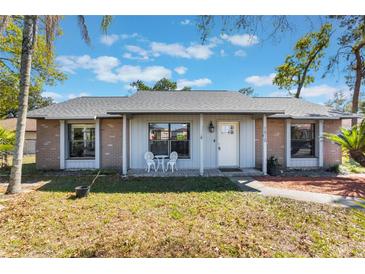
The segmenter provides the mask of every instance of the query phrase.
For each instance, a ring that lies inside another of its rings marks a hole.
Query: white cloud
[[[119,40],[119,36],[115,34],[111,34],[109,35],[105,35],[101,36],[100,41],[101,43],[106,45],[109,46],[113,45],[113,44]]]
[[[60,56],[56,58],[57,63],[59,67],[62,71],[67,72],[73,74],[78,69],[83,69],[92,70],[96,74],[98,79],[103,81],[110,82],[116,82],[111,72],[115,68],[119,65],[119,61],[117,58],[110,56],[101,56],[96,58],[92,58],[88,55],[84,55],[82,56]]]
[[[89,94],[85,92],[75,93],[66,94],[62,95],[58,93],[54,92],[42,92],[42,96],[45,97],[51,97],[54,101],[58,103],[59,102],[63,101],[67,99],[72,99],[83,96],[89,96]]]
[[[210,79],[206,78],[201,78],[199,79],[193,80],[181,79],[177,81],[177,89],[181,89],[184,87],[200,87],[208,85],[212,83],[212,82]]]
[[[129,52],[127,52],[123,54],[122,57],[126,59],[131,59],[131,60],[139,58],[134,56]]]
[[[190,58],[201,59],[208,59],[213,53],[210,48],[210,45],[194,45],[187,48],[186,49],[187,53],[192,57]]]
[[[82,92],[78,94],[73,94],[75,93],[68,94],[67,98],[69,99],[73,99],[79,97],[85,96],[89,96],[89,94],[85,92]]]
[[[324,84],[320,85],[303,88],[301,91],[301,96],[306,97],[311,97],[324,96],[328,98],[331,98],[337,90],[338,91],[342,89],[338,87],[335,87]],[[297,91],[293,90],[292,89],[291,93],[295,93]],[[346,90],[345,93],[346,95]]]
[[[168,69],[162,66],[151,66],[143,68],[139,66],[138,66],[125,65],[117,69],[117,78],[121,81],[125,82],[129,82],[138,80],[147,81],[156,81],[161,79],[162,78],[171,78],[171,70]]]
[[[112,72],[112,70],[118,66],[119,65],[119,61],[117,58],[108,56],[102,56],[91,60],[89,67],[96,75],[98,80],[104,81],[107,82],[117,82],[117,80]]]
[[[240,49],[236,51],[235,51],[234,55],[240,57],[246,57],[247,55],[247,54],[244,50]]]
[[[117,58],[109,56],[101,56],[96,58],[92,58],[87,55],[81,56],[61,56],[57,57],[57,61],[61,70],[74,74],[77,69],[83,69],[92,71],[98,80],[111,83],[124,82],[139,80],[146,81],[156,81],[164,77],[169,78],[171,77],[171,70],[168,69],[162,66],[151,66],[143,68],[139,66],[125,65],[119,67],[120,63]]]
[[[289,93],[286,91],[282,90],[278,90],[278,91],[273,92],[268,95],[271,97],[291,97]]]
[[[272,82],[275,76],[275,73],[272,73],[268,75],[264,75],[262,76],[256,75],[250,76],[246,78],[245,79],[246,82],[255,86],[259,86],[257,87],[263,86],[272,85]]]
[[[350,98],[351,93],[348,89],[348,87],[340,87],[330,86],[326,84],[321,84],[323,85],[319,85],[303,88],[301,91],[301,97],[312,98],[312,97],[325,96],[327,99],[332,98],[335,93],[340,90],[343,90],[346,97],[346,98]],[[280,90],[270,93],[270,96],[281,97],[285,97],[292,96],[289,94],[295,94],[296,90],[294,89],[289,91]]]
[[[226,56],[225,50],[223,49],[221,49],[220,52],[220,56],[222,57]]]
[[[178,66],[180,67],[176,67],[174,70],[175,72],[181,75],[185,74],[188,69],[187,68],[183,66]]]
[[[223,43],[222,39],[219,38],[214,36],[214,37],[209,38],[208,40],[210,45],[212,46],[216,46]]]
[[[186,47],[178,43],[166,44],[167,43],[153,42],[151,44],[151,49],[154,55],[155,56],[159,56],[160,54],[164,54],[175,57],[179,57],[191,59],[191,58],[196,59],[201,59],[205,60],[209,58],[213,53],[211,49],[212,45],[192,45],[188,47]]]
[[[259,38],[255,35],[246,34],[236,35],[232,35],[222,34],[221,37],[224,40],[228,41],[232,44],[237,46],[248,47],[259,43]]]
[[[188,19],[184,19],[186,20],[183,20],[179,23],[182,25],[190,25],[192,22]]]
[[[133,34],[112,34],[102,35],[100,39],[100,42],[105,45],[110,46],[117,42],[119,40],[125,40],[130,39],[137,38],[140,40],[144,39],[140,34],[136,33],[131,33]]]
[[[141,35],[140,35],[137,33],[133,33],[131,34],[121,34],[120,37],[123,41],[124,40],[134,38],[140,37],[141,39]]]
[[[149,59],[149,55],[147,51],[138,46],[132,45],[128,45],[124,47],[126,48],[126,50],[130,52],[128,52],[123,54],[123,57],[127,59],[145,60],[147,60]],[[132,53],[136,54],[138,56],[134,56]]]
[[[51,97],[55,102],[59,102],[62,98],[63,96],[61,94],[54,92],[42,92],[41,96],[42,95],[44,97]]]

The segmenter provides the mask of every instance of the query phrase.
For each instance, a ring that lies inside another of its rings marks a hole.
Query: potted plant
[[[280,165],[277,158],[275,156],[271,156],[267,161],[267,170],[268,174],[272,176],[276,176],[280,174]]]

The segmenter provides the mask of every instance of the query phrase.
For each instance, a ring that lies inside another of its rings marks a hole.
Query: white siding
[[[178,168],[187,169],[199,168],[199,115],[136,115],[131,118],[131,138],[130,142],[131,152],[131,168],[145,168],[144,155],[147,150],[148,152],[148,123],[153,122],[186,122],[190,123],[191,128],[190,137],[191,138],[190,143],[191,156],[190,159],[178,159]]]
[[[134,115],[131,119],[131,131],[130,142],[131,150],[130,154],[131,160],[130,168],[144,168],[145,163],[143,158],[144,154],[148,149],[148,122],[187,122],[191,124],[191,140],[190,144],[191,154],[191,159],[178,159],[178,168],[187,169],[199,169],[199,156],[200,147],[199,134],[199,114],[196,115]],[[240,167],[254,167],[255,151],[255,126],[254,121],[250,116],[238,115],[210,115],[204,114],[203,118],[204,120],[203,130],[204,144],[204,168],[217,168],[217,146],[216,142],[217,138],[217,121],[238,121],[240,124]],[[214,134],[207,130],[211,120],[215,128]]]
[[[309,167],[318,167],[319,164],[318,159],[319,158],[291,158],[290,160],[290,164],[288,167],[294,168]]]
[[[93,169],[98,168],[96,161],[92,159],[93,160],[66,160],[65,163],[65,168],[68,169]]]

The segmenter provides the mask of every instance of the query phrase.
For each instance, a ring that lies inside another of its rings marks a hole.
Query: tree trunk
[[[349,153],[352,159],[356,161],[358,163],[363,167],[365,167],[365,156],[364,152],[363,152],[359,150],[355,150],[353,151],[349,151]]]
[[[303,84],[304,83],[300,83],[297,88],[296,95],[295,93],[295,98],[300,98],[301,88],[302,90]]]
[[[355,72],[356,74],[352,104],[352,113],[356,113],[357,115],[359,104],[359,99],[361,84],[363,76],[363,59],[361,55],[361,51],[362,49],[365,45],[365,16],[362,16],[362,20],[363,20],[361,28],[361,33],[362,37],[358,45],[356,45],[353,49],[353,53],[355,54],[356,64]],[[352,126],[356,125],[358,120],[357,118],[353,118],[352,121]]]
[[[20,90],[18,98],[18,112],[16,130],[16,141],[13,162],[13,166],[11,170],[10,179],[6,194],[10,194],[19,193],[21,190],[21,184],[22,166],[24,142],[25,137],[26,121],[28,106],[28,99],[30,83],[30,76],[32,60],[32,56],[34,49],[37,30],[37,16],[28,16],[24,16],[24,22],[22,42],[22,47],[20,69]]]
[[[359,45],[358,47],[354,49],[354,52],[356,60],[356,66],[355,71],[356,75],[355,79],[354,90],[352,101],[352,113],[353,113],[357,114],[358,110],[359,102],[359,98],[361,85],[362,77],[362,67],[363,67],[361,55],[361,48]],[[358,119],[353,117],[352,122],[352,126],[356,125]]]

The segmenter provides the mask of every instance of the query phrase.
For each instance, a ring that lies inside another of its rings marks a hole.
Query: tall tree
[[[163,78],[159,80],[152,86],[149,86],[143,82],[144,81],[138,80],[136,81],[131,83],[130,86],[137,89],[137,90],[148,91],[148,90],[155,91],[176,91],[177,89],[177,83],[166,78]],[[189,87],[184,87],[180,90],[187,91],[192,89]]]
[[[21,183],[22,165],[24,142],[26,119],[28,108],[28,102],[32,65],[32,61],[36,44],[37,33],[40,26],[46,38],[47,52],[46,51],[48,59],[53,52],[53,44],[58,28],[61,17],[59,16],[44,16],[28,15],[23,17],[22,45],[20,59],[20,77],[17,120],[15,149],[13,161],[13,166],[11,170],[9,184],[6,193],[9,194],[17,193],[21,191]],[[78,20],[83,40],[90,45],[90,40],[84,16],[78,16]],[[8,25],[10,20],[10,16],[0,16],[0,33],[1,35]],[[104,16],[101,23],[102,30],[106,31],[111,22],[111,16]]]
[[[297,88],[293,97],[299,98],[301,93],[302,88],[314,82],[314,76],[309,74],[311,70],[315,72],[319,69],[324,52],[329,45],[332,26],[329,24],[324,24],[318,32],[310,32],[296,42],[294,49],[294,54],[287,56],[284,63],[276,68],[276,75],[272,82],[281,89],[286,89],[290,92],[293,88]]]
[[[361,87],[365,81],[365,62],[364,58],[365,40],[365,15],[358,15],[354,16],[329,16],[334,20],[339,23],[339,28],[340,34],[338,41],[339,48],[336,55],[331,58],[328,67],[329,72],[343,60],[348,64],[345,69],[348,74],[346,78],[348,86],[353,90],[352,101],[352,112],[357,113],[359,109],[359,102]],[[357,118],[353,118],[352,123],[354,126],[357,122]]]
[[[330,107],[335,110],[343,112],[351,110],[351,106],[349,106],[349,101],[344,91],[343,90],[339,90],[334,93],[333,98],[330,99],[326,102],[325,103],[326,106]]]
[[[19,70],[22,41],[23,17],[17,16],[9,19],[8,23],[4,31],[3,35],[0,35],[0,118],[11,114],[15,116],[18,109],[18,97],[20,74]],[[55,61],[54,54],[46,56],[47,48],[46,39],[43,33],[38,33],[36,39],[33,61],[33,67],[30,80],[29,95],[29,110],[36,108],[45,106],[53,103],[52,98],[42,96],[43,88],[45,84],[51,86],[55,84],[59,81],[63,81],[66,77],[55,65]]]

